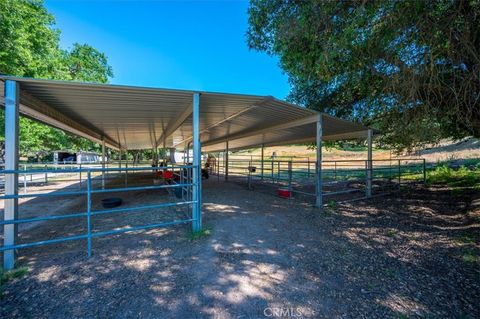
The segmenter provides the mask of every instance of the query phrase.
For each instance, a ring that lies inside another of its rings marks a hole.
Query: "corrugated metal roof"
[[[150,149],[156,144],[160,147],[176,147],[182,149],[191,141],[192,129],[192,97],[199,91],[162,89],[46,80],[1,76],[2,81],[8,79],[17,81],[20,85],[20,112],[27,116],[99,142],[104,137],[108,146],[115,148],[138,149]],[[317,112],[307,109],[267,96],[200,92],[200,130],[203,151],[223,150],[227,139],[231,149],[240,149],[263,145],[275,145],[315,141]],[[325,140],[365,137],[366,127],[323,114],[323,134]],[[0,91],[3,98],[3,84]]]

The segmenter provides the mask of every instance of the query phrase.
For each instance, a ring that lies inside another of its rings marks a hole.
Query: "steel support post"
[[[274,161],[272,157],[271,164],[271,180],[273,184],[274,182]]]
[[[220,153],[218,153],[215,163],[216,163],[217,177],[217,181],[221,180],[220,179]]]
[[[323,201],[322,184],[323,186],[322,177],[322,144],[323,130],[322,115],[318,114],[316,129],[316,202],[315,206],[319,208],[323,208]]]
[[[119,152],[119,169],[121,169],[122,165],[122,150],[120,147]]]
[[[91,257],[92,243],[91,221],[91,192],[92,188],[91,181],[91,172],[90,169],[87,173],[87,253],[88,257]]]
[[[102,189],[105,189],[105,155],[105,140],[102,136],[102,177]]]
[[[128,149],[125,149],[125,158],[126,156],[125,163],[125,187],[128,187]]]
[[[158,152],[158,147],[156,143],[155,143],[152,152],[153,150],[153,164],[156,166],[158,166],[159,161]],[[163,158],[162,161],[164,160]],[[165,146],[165,144],[163,145]],[[165,149],[165,147],[163,148]]]
[[[367,165],[366,180],[366,197],[371,197],[372,195],[372,184],[373,166],[373,162],[372,160],[373,158],[372,147],[373,131],[374,130],[370,129],[367,132]]]
[[[226,141],[225,159],[224,168],[225,166],[225,180],[228,181],[229,173],[229,143],[230,142]]]
[[[18,170],[18,160],[19,154],[18,150],[19,138],[19,87],[18,83],[14,81],[6,80],[4,93],[5,101],[5,170]],[[18,197],[11,199],[5,199],[4,204],[4,219],[5,221],[18,219]],[[15,245],[17,242],[18,228],[17,224],[8,224],[4,226],[4,246]],[[13,174],[5,174],[5,195],[18,195],[18,173]],[[3,256],[3,267],[5,271],[13,269],[15,265],[15,250],[5,250]]]
[[[193,141],[193,183],[195,184],[193,187],[193,193],[192,218],[193,220],[192,225],[192,229],[195,233],[202,229],[201,196],[202,198],[201,189],[202,178],[201,175],[201,150],[199,129],[200,103],[200,93],[194,93],[193,96]]]
[[[264,144],[262,144],[261,149],[261,179],[263,182],[264,178]]]

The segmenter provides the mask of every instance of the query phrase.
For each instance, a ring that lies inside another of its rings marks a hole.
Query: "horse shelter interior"
[[[372,158],[372,129],[365,126],[294,105],[270,96],[232,94],[46,80],[5,76],[0,76],[0,103],[5,109],[5,166],[3,171],[4,191],[0,199],[4,202],[2,226],[3,224],[3,266],[6,270],[14,268],[16,250],[75,240],[86,240],[89,256],[93,238],[131,231],[187,223],[191,223],[193,231],[201,231],[202,225],[202,153],[204,162],[215,159],[207,165],[212,182],[228,180],[246,182],[251,190],[261,190],[273,185],[305,197],[321,209],[324,204],[324,197],[335,194],[345,196],[359,189],[365,197],[375,196],[372,184],[372,173],[374,162]],[[99,165],[75,165],[59,167],[33,165],[22,169],[19,165],[19,114],[102,144],[103,162]],[[18,239],[18,226],[30,223],[51,222],[78,218],[86,227],[79,233],[27,242]],[[367,139],[368,150],[364,161],[322,161],[322,142],[346,139]],[[61,211],[52,215],[19,216],[19,206],[28,199],[33,206],[36,200],[60,201],[62,197],[69,200],[81,196],[83,210],[65,213]],[[91,230],[93,217],[136,212],[140,210],[153,210],[152,218],[140,225],[118,229]],[[150,149],[156,152],[160,148],[184,152],[184,159],[181,163],[165,162],[159,165],[129,163],[122,155],[128,150]],[[316,158],[302,160],[278,158],[263,154],[266,147],[303,143],[316,143]],[[145,198],[160,191],[165,195],[152,201],[132,202],[119,208],[101,207],[95,202],[102,196],[123,194],[127,197],[137,191],[142,191]],[[328,186],[338,184],[337,176],[343,171],[357,169],[362,175],[357,177],[364,181],[363,187],[341,190]],[[171,220],[156,220],[162,210],[177,210],[183,208],[183,216]],[[242,157],[231,152],[254,148],[261,148],[261,155]],[[120,151],[118,161],[105,161],[106,148]],[[54,182],[63,187],[50,191],[47,186]],[[392,163],[381,164],[389,169],[391,182]]]

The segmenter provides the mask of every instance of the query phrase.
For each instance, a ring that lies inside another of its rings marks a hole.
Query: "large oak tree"
[[[407,148],[448,137],[480,136],[480,0],[471,0],[349,1],[330,1],[252,0],[249,9],[249,25],[247,40],[250,48],[280,56],[281,66],[289,77],[292,87],[289,99],[304,106],[353,120],[362,121],[381,130],[383,142],[400,149]]]
[[[10,75],[62,80],[74,80],[105,83],[114,75],[105,55],[89,45],[76,43],[68,50],[61,49],[59,45],[60,31],[55,28],[55,19],[46,9],[41,0],[0,0],[0,73]],[[81,138],[70,135],[62,131],[28,119],[21,116],[20,121],[20,153],[24,156],[30,155],[40,157],[57,149],[97,149],[100,147],[94,143]],[[4,116],[3,109],[0,109],[0,141],[3,150],[4,132]]]

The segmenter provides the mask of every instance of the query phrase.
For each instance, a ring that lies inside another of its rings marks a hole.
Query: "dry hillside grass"
[[[465,159],[480,158],[480,140],[471,138],[455,142],[449,141],[442,141],[437,145],[433,145],[418,151],[413,154],[396,154],[388,150],[375,149],[373,155],[375,159],[406,158],[416,158],[420,157],[424,158],[429,162],[448,161],[452,160]],[[315,150],[309,149],[305,146],[301,145],[287,146],[269,147],[265,148],[265,156],[270,156],[274,151],[279,156],[311,157],[315,157]],[[341,150],[333,148],[323,149],[323,156],[325,160],[337,160],[360,159],[366,158],[366,151],[355,151]],[[239,152],[238,154],[260,155],[260,149],[255,149],[250,152]]]

